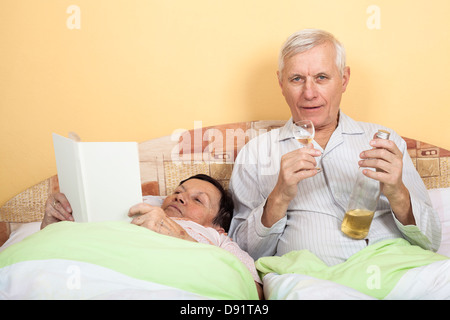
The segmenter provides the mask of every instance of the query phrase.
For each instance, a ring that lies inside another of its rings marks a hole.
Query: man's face
[[[328,128],[334,130],[337,125],[337,120],[342,93],[345,92],[350,76],[350,69],[346,67],[342,76],[335,63],[335,49],[331,43],[326,42],[307,51],[294,55],[285,61],[285,66],[280,79],[279,73],[279,83],[286,101],[290,108],[292,116],[295,121],[306,119],[312,120],[317,130]]]

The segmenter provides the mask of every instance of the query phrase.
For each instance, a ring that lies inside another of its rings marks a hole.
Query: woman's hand
[[[136,225],[141,226],[161,234],[195,242],[197,241],[191,237],[180,225],[175,222],[169,217],[165,213],[162,208],[149,205],[145,203],[140,203],[130,208],[128,216],[133,217],[131,223]]]
[[[48,225],[56,222],[63,221],[74,221],[72,214],[72,210],[69,202],[66,197],[63,193],[54,193],[49,196],[46,202],[45,207],[45,212],[44,217],[41,224],[41,229],[45,228]]]

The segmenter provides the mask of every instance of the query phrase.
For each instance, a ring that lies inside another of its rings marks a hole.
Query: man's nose
[[[312,100],[317,97],[317,90],[316,83],[311,79],[307,79],[304,86],[303,95],[306,100]]]

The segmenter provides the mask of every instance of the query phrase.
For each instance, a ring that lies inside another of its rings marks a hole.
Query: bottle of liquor
[[[359,168],[356,181],[352,191],[345,216],[341,226],[341,231],[348,236],[354,239],[363,239],[367,236],[377,205],[380,194],[380,182],[366,176],[361,172],[365,169],[372,170],[369,168]],[[384,139],[389,139],[390,133],[384,130],[379,130],[375,138]]]

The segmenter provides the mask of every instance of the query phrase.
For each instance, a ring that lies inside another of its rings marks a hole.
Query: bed
[[[48,195],[59,190],[58,179],[56,174],[16,195],[0,208],[0,298],[7,299],[21,298],[38,299],[46,298],[75,299],[136,299],[257,299],[257,294],[251,276],[238,260],[223,250],[205,245],[189,243],[149,232],[135,232],[137,227],[118,222],[87,224],[59,223],[38,232]],[[198,173],[210,174],[227,188],[237,153],[252,138],[262,133],[285,125],[283,120],[244,122],[197,128],[185,131],[175,131],[172,135],[140,142],[139,149],[142,190],[145,201],[158,205],[163,197],[171,192],[182,179]],[[445,260],[450,254],[450,150],[405,137],[410,157],[427,188],[432,202],[439,214],[442,224],[442,243],[438,252]],[[290,270],[274,270],[269,261],[257,261],[258,269],[263,278],[265,295],[269,299],[323,299],[332,298],[369,299],[374,298],[352,287],[327,279],[302,275]],[[184,270],[180,273],[178,268],[179,261],[183,261]],[[309,259],[303,255],[292,259]],[[222,277],[216,276],[219,271]]]

